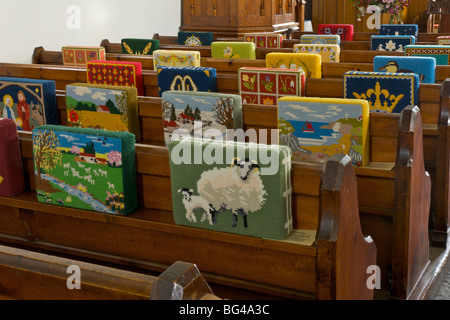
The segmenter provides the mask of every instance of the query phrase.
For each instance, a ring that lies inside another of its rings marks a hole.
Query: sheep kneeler
[[[244,220],[244,227],[248,228],[247,216],[249,212],[256,212],[260,210],[264,204],[266,192],[260,176],[259,166],[255,163],[251,163],[248,159],[245,160],[235,160],[233,167],[219,169],[215,168],[211,170],[203,172],[197,184],[197,188],[200,196],[207,200],[213,208],[219,208],[223,211],[231,211],[233,215],[233,227],[237,227],[237,220],[238,214],[242,216]]]
[[[236,157],[228,162],[225,156],[222,163],[214,164],[188,164],[180,163],[172,158],[172,151],[177,144],[184,144],[189,147],[199,148],[194,143],[201,143],[201,150],[205,150],[205,146],[219,144],[223,147],[221,142],[195,142],[195,140],[186,139],[169,143],[169,152],[171,156],[171,178],[174,219],[176,224],[244,235],[276,239],[285,239],[292,231],[291,197],[292,191],[290,179],[291,167],[291,154],[288,148],[283,146],[272,146],[237,144],[237,147],[246,148],[245,153],[237,153],[246,157]],[[275,173],[269,174],[263,174],[267,161],[262,161],[248,150],[252,147],[269,149],[273,154],[273,159],[279,167]]]

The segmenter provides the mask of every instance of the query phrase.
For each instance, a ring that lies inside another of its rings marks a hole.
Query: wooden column
[[[182,24],[179,30],[186,31],[209,31],[214,32],[216,36],[238,36],[252,32],[283,32],[291,28],[297,28],[298,24],[296,17],[297,10],[294,8],[298,0],[189,0],[182,0]]]
[[[354,24],[356,28],[356,10],[353,6],[351,1],[347,0],[314,0],[312,4],[312,18],[313,30],[316,31],[319,24],[323,24],[325,23],[332,24],[339,23]]]
[[[296,20],[298,21],[299,25],[299,29],[300,31],[304,31],[305,16],[306,0],[296,0],[297,14]]]

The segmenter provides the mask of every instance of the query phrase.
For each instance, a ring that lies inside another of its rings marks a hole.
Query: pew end
[[[3,298],[19,300],[155,300],[162,297],[166,300],[182,300],[219,299],[211,290],[195,265],[178,261],[169,267],[161,275],[156,276],[119,269],[115,267],[102,265],[18,248],[0,245],[0,291]],[[160,285],[171,280],[172,287]]]
[[[401,284],[393,283],[393,296],[404,296],[408,298],[430,263],[429,250],[428,226],[431,198],[431,177],[425,169],[423,153],[423,144],[422,121],[419,107],[411,106],[403,109],[401,120],[399,124],[399,144],[396,168],[399,176],[398,189],[407,191],[406,195],[400,191],[397,203],[397,213],[394,218],[394,227],[397,231],[393,239],[394,243],[406,238],[410,240],[407,246],[394,246],[393,253],[393,265],[399,263],[407,268],[394,269],[399,273],[393,277],[394,282],[402,279],[409,279]],[[405,292],[401,291],[404,287]]]
[[[433,192],[435,205],[432,213],[433,217],[430,220],[432,224],[432,232],[431,239],[433,246],[444,248],[447,247],[449,229],[450,227],[450,203],[449,186],[450,164],[448,151],[450,148],[450,78],[447,78],[442,84],[440,94],[440,109],[438,123],[438,132],[436,154],[436,167],[440,169],[440,174],[436,174],[434,190],[438,190],[443,192]]]
[[[348,199],[357,199],[357,186],[356,177],[350,157],[340,157],[338,162],[334,156],[327,164],[323,174],[320,226],[317,237],[319,278],[318,285],[318,293],[319,299],[332,299],[345,300],[357,296],[365,301],[373,298],[374,290],[353,281],[353,279],[361,279],[368,275],[369,268],[376,266],[376,245],[371,237],[363,235],[359,218],[358,202]],[[332,268],[327,269],[322,267],[330,264],[336,263],[336,269]],[[325,259],[330,252],[335,261]],[[339,223],[330,225],[327,220],[335,221]],[[345,229],[354,231],[350,234],[346,233]],[[336,274],[328,272],[332,269]],[[365,262],[360,265],[358,261]]]
[[[207,299],[209,300],[218,299],[213,292],[201,274],[196,265],[182,262],[177,262],[159,276],[157,280],[153,284],[152,291],[150,297],[151,300],[198,300]]]

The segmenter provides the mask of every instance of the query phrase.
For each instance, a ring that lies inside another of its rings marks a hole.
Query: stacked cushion
[[[377,72],[400,73],[415,73],[419,75],[420,82],[425,83],[430,83],[434,84],[436,75],[436,59],[431,57],[418,57],[420,56],[413,57],[391,56],[375,56],[374,59],[374,69],[373,71]]]
[[[1,117],[12,119],[16,124],[18,130],[30,131],[35,127],[45,124],[58,124],[58,116],[56,102],[56,90],[55,81],[51,80],[42,80],[22,78],[18,78],[0,77],[0,95],[3,99],[0,103]]]
[[[353,41],[354,27],[352,24],[319,24],[318,27],[318,33],[320,34],[331,35],[339,35],[342,42],[343,41]]]
[[[153,51],[160,49],[160,44],[159,40],[155,39],[150,39],[130,38],[125,38],[121,40],[121,49],[123,54],[142,55],[153,55]]]
[[[35,182],[38,201],[43,203],[105,213],[115,215],[126,215],[136,210],[138,205],[137,196],[135,158],[135,138],[133,134],[124,132],[114,132],[91,129],[56,126],[41,126],[33,130],[33,151]]]
[[[66,107],[69,126],[74,127],[88,128],[122,132],[129,132],[134,133],[138,141],[140,137],[138,107],[138,96],[136,87],[132,87],[101,85],[97,85],[82,83],[76,83],[66,86]]]
[[[405,48],[405,56],[413,56],[432,57],[436,59],[436,65],[450,65],[450,46],[442,45],[443,46],[433,45],[410,45]]]
[[[305,80],[306,76],[303,69],[294,70],[288,69],[262,68],[243,67],[239,69],[239,89],[243,104],[258,105],[277,105],[279,98],[283,96],[300,96],[305,95]]]
[[[177,40],[179,45],[194,46],[210,46],[213,41],[214,41],[212,32],[191,32],[179,31],[178,34]]]
[[[317,54],[307,53],[285,53],[271,52],[266,55],[266,68],[293,69],[303,69],[305,72],[307,77],[316,78],[322,78],[322,61],[321,56]]]
[[[375,112],[394,113],[400,113],[406,106],[418,104],[419,84],[419,78],[418,74],[412,73],[395,73],[371,72],[349,71],[344,74],[344,98],[355,99],[363,99],[368,101],[370,106],[370,110]]]
[[[404,48],[408,45],[412,45],[415,44],[415,37],[410,35],[395,36],[389,35],[373,35],[371,38],[371,50],[378,51],[395,51],[404,52]]]
[[[106,61],[92,61],[87,64],[87,83],[93,84],[136,87],[139,95],[143,96],[145,94],[142,76],[142,64],[139,62]]]
[[[92,47],[70,46],[66,46],[62,48],[63,64],[66,66],[81,66],[86,67],[87,62],[95,60],[106,60],[106,52],[104,47]]]
[[[153,53],[154,65],[154,70],[161,66],[189,67],[200,67],[200,61],[201,57],[199,51],[170,50],[157,50]]]
[[[291,234],[293,226],[292,215],[291,156],[289,149],[283,146],[233,142],[224,142],[209,140],[184,139],[180,141],[173,141],[169,146],[171,178],[173,211],[175,223],[180,225],[261,238],[283,240]],[[198,155],[201,159],[195,165],[195,159]]]
[[[258,48],[281,48],[282,46],[283,39],[283,35],[274,33],[249,33],[244,35],[244,38],[246,42],[251,42],[255,43],[257,49]]]
[[[211,52],[212,58],[242,59],[256,59],[256,44],[252,42],[236,42],[216,41],[211,44]]]
[[[381,25],[380,27],[379,34],[382,35],[409,35],[413,36],[417,38],[419,33],[418,26],[419,25],[413,24],[391,24],[387,25]]]
[[[217,88],[217,72],[215,68],[199,67],[158,67],[157,72],[159,95],[161,96],[163,92],[171,90],[184,91],[196,91],[215,92]]]
[[[294,53],[313,53],[318,54],[322,57],[322,62],[340,62],[340,45],[336,44],[295,44],[294,47]]]
[[[292,152],[293,160],[319,163],[323,163],[335,154],[346,154],[351,158],[354,165],[360,167],[365,166],[368,162],[368,151],[369,105],[367,101],[354,99],[322,98],[292,97],[284,97],[279,100],[278,113],[278,124],[280,145],[288,146]]]
[[[182,136],[190,136],[201,139],[204,135],[213,136],[217,139],[232,139],[233,137],[227,136],[229,130],[241,129],[243,121],[242,110],[242,101],[240,96],[229,94],[202,92],[172,91],[167,91],[162,94],[162,110],[166,145]]]

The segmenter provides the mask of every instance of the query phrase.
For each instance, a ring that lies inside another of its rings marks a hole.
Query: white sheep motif
[[[193,190],[191,189],[184,188],[177,191],[182,194],[183,198],[182,201],[185,207],[186,211],[186,217],[187,221],[198,222],[194,213],[194,210],[200,209],[204,212],[201,220],[203,223],[207,218],[210,225],[213,225],[213,221],[212,216],[210,213],[210,209],[211,209],[209,204],[206,200],[199,196],[193,194]]]
[[[244,228],[248,227],[247,218],[248,212],[255,212],[261,209],[265,202],[266,192],[260,176],[259,165],[248,159],[235,159],[233,166],[226,168],[214,168],[211,170],[203,172],[197,183],[197,189],[200,197],[204,202],[209,204],[209,217],[215,223],[217,215],[221,212],[228,210],[232,212],[233,216],[233,227],[237,226],[238,215],[242,216],[244,220]]]

